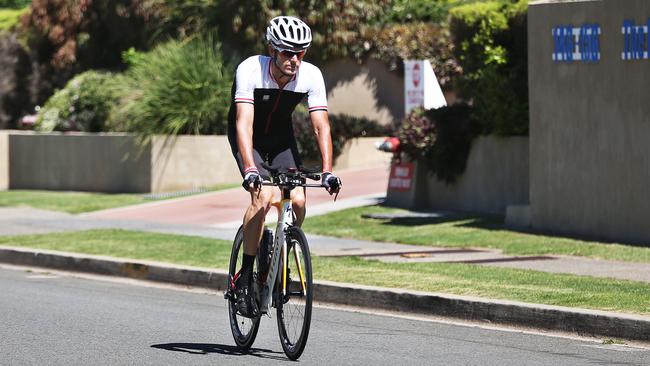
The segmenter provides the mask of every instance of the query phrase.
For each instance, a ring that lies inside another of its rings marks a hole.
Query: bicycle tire
[[[237,346],[244,350],[248,350],[253,344],[256,338],[259,329],[260,317],[252,318],[248,318],[238,315],[235,303],[231,297],[228,302],[229,321],[233,337]],[[231,287],[230,281],[241,267],[243,255],[243,226],[239,228],[235,237],[232,248],[229,266],[229,277],[227,286]],[[253,271],[257,271],[257,264]]]
[[[277,299],[276,300],[278,329],[282,347],[287,357],[293,360],[297,360],[303,352],[308,339],[312,310],[313,290],[311,258],[306,237],[300,228],[293,227],[288,230],[286,237],[287,243],[287,261],[288,266],[286,295],[282,299],[282,272],[278,273]],[[300,263],[303,275],[301,279],[297,263]]]

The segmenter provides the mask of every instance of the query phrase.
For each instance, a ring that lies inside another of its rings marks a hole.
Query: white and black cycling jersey
[[[264,150],[274,150],[288,146],[293,145],[294,141],[291,116],[297,105],[306,98],[309,112],[327,110],[327,99],[324,81],[321,71],[315,65],[302,61],[295,76],[281,89],[271,73],[272,57],[257,55],[244,60],[238,67],[233,85],[231,106],[228,123],[228,132],[233,152],[237,150],[235,124],[237,103],[249,103],[254,104],[253,145]]]

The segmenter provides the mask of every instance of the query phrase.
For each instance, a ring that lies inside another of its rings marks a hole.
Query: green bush
[[[473,117],[482,124],[483,133],[494,133],[500,135],[526,135],[528,130],[527,39],[527,0],[512,1],[494,0],[460,6],[450,10],[450,29],[455,47],[455,55],[463,71],[463,75],[457,79],[457,86],[464,98],[471,101],[474,107]]]
[[[6,31],[10,30],[15,29],[20,22],[20,18],[29,10],[25,9],[6,9],[0,8],[0,31]]]
[[[456,6],[468,3],[480,2],[484,0],[393,0],[391,5],[388,10],[383,21],[389,23],[403,23],[407,22],[420,21],[438,23],[445,23],[450,9]]]
[[[118,88],[120,78],[110,73],[104,73],[93,71],[88,71],[78,75],[68,82],[65,87],[54,94],[39,111],[35,128],[40,131],[71,131],[100,132],[107,131],[106,121],[112,108],[118,99]]]
[[[333,158],[336,159],[341,153],[347,141],[357,137],[375,137],[388,136],[392,134],[392,129],[388,126],[383,126],[374,121],[368,119],[345,115],[329,114],[333,148]],[[308,166],[321,163],[321,156],[319,148],[314,132],[309,115],[305,108],[301,105],[294,113],[293,118],[293,128],[299,151],[303,162]]]
[[[368,33],[369,54],[374,58],[379,60],[388,65],[391,70],[403,70],[403,59],[426,59],[430,61],[439,82],[443,87],[451,84],[451,80],[460,73],[460,69],[453,55],[453,45],[447,28],[437,24],[421,22],[413,22],[404,24],[392,24],[376,29],[376,33]]]
[[[467,157],[469,153],[473,139],[479,134],[479,127],[471,116],[471,108],[466,105],[459,104],[426,111],[416,109],[406,117],[397,132],[402,152],[411,160],[421,162],[440,180],[452,184],[465,170]]]
[[[27,114],[30,96],[28,88],[28,77],[31,72],[31,65],[27,51],[19,41],[15,33],[0,33],[0,70],[2,70],[2,79],[0,82],[0,129],[11,128],[17,128],[20,117]]]
[[[233,77],[232,67],[223,61],[220,45],[212,35],[180,41],[173,41],[160,45],[149,53],[141,54],[131,51],[127,58],[132,64],[126,73],[120,106],[111,117],[111,124],[117,128],[137,132],[144,136],[155,134],[224,134],[227,128],[227,116],[231,98],[230,94]]]
[[[142,49],[148,46],[146,28],[149,14],[143,14],[143,9],[147,9],[148,0],[33,0],[30,13],[26,20],[26,25],[31,35],[30,47],[38,51],[42,61],[48,62],[61,71],[68,71],[74,73],[92,68],[110,69],[123,67],[120,56],[121,52],[131,47]]]
[[[20,9],[24,8],[28,6],[32,3],[32,0],[0,0],[0,8],[5,8]]]

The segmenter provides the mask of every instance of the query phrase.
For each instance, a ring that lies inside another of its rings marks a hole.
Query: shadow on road
[[[201,354],[203,355],[213,353],[226,355],[243,356],[247,355],[264,358],[289,361],[285,357],[277,355],[284,353],[266,349],[252,348],[246,351],[241,350],[240,347],[229,345],[198,343],[168,343],[164,344],[155,344],[150,346],[153,348],[161,349],[169,351],[182,352],[192,354]]]

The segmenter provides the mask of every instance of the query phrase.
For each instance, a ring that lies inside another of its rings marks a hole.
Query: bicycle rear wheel
[[[233,280],[242,266],[243,256],[243,226],[239,228],[234,240],[230,259],[229,270],[228,290],[230,294],[228,302],[229,320],[233,337],[237,345],[244,350],[248,350],[254,342],[259,329],[260,317],[252,318],[247,318],[238,314],[234,298],[234,288],[232,288]],[[258,272],[255,264],[254,273]]]
[[[290,359],[295,360],[299,358],[305,347],[309,333],[311,317],[313,293],[312,288],[312,270],[310,254],[306,238],[301,229],[294,227],[289,229],[286,236],[287,244],[287,254],[286,293],[282,295],[283,281],[282,266],[278,274],[277,295],[276,303],[277,309],[277,320],[280,339],[284,352]]]

